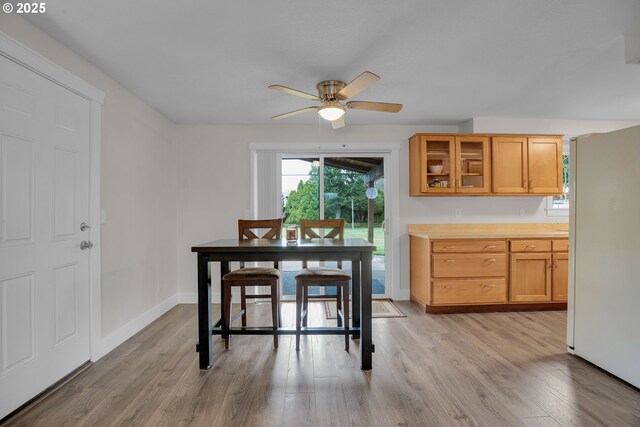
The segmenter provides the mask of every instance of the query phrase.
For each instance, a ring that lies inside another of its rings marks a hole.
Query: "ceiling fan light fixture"
[[[322,106],[318,110],[318,114],[324,119],[328,121],[333,121],[341,118],[345,114],[345,110],[343,106],[336,102],[337,103],[327,103]]]

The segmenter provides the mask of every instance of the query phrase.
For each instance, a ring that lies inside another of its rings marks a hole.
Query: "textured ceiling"
[[[348,110],[346,120],[353,124],[455,124],[473,117],[492,116],[582,119],[640,119],[640,65],[625,65],[623,34],[640,24],[640,0],[413,0],[325,1],[277,0],[266,1],[60,0],[48,3],[46,15],[28,17],[30,21],[110,75],[135,94],[176,122],[188,124],[268,124],[271,116],[313,104],[314,102],[266,89],[269,84],[280,84],[314,93],[316,82],[328,79],[348,81],[367,69],[381,76],[382,80],[354,98],[360,100],[404,103],[404,109],[398,114]],[[317,124],[318,115],[312,112],[277,123]]]

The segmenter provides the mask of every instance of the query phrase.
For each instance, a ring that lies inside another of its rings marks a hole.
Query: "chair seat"
[[[228,273],[223,276],[223,280],[269,280],[275,278],[280,278],[281,274],[279,270],[274,268],[263,268],[253,267],[251,268],[242,268],[232,271]]]
[[[342,270],[337,268],[321,267],[309,267],[301,270],[295,277],[297,279],[308,280],[327,281],[346,280],[350,280],[351,276]]]

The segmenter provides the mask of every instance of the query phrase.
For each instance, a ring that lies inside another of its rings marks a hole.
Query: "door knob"
[[[80,230],[84,232],[85,231],[91,228],[92,227],[85,222],[82,222],[80,225]]]
[[[89,249],[93,247],[93,243],[90,241],[82,241],[80,244],[80,249],[83,250]]]

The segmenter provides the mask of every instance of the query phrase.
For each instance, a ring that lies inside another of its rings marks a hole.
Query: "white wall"
[[[23,19],[14,14],[0,14],[0,30],[41,55],[91,84],[106,94],[102,112],[101,187],[101,204],[107,213],[107,221],[102,227],[102,333],[106,336],[131,322],[169,298],[174,297],[176,289],[176,170],[172,151],[175,125],[92,65]]]
[[[242,217],[251,206],[250,193],[250,160],[249,143],[282,142],[306,144],[336,142],[352,142],[400,143],[400,217],[395,223],[399,225],[402,235],[400,243],[401,275],[400,289],[405,291],[409,289],[407,223],[480,222],[553,222],[567,220],[546,217],[544,197],[441,197],[417,198],[409,197],[408,168],[408,138],[416,132],[458,132],[457,126],[349,126],[339,131],[313,126],[178,126],[176,144],[179,173],[178,211],[178,293],[194,293],[196,289],[196,257],[189,251],[192,245],[219,238],[236,238],[237,219]],[[462,209],[463,217],[454,218],[455,208]],[[520,216],[520,208],[524,209],[524,216]],[[217,270],[213,270],[213,277],[217,277]]]
[[[507,118],[485,117],[476,117],[471,120],[470,131],[477,133],[505,133],[560,134],[564,135],[564,140],[569,140],[570,138],[591,133],[605,133],[633,126],[640,124],[640,121],[591,120],[570,120],[527,118]]]
[[[408,138],[416,132],[459,132],[456,126],[350,126],[335,132],[327,127],[309,126],[178,126],[176,144],[179,173],[178,206],[178,293],[196,293],[196,257],[189,251],[192,245],[219,238],[236,238],[236,222],[251,207],[250,192],[250,162],[249,143],[281,142],[305,144],[339,142],[355,142],[400,143],[400,217],[397,222],[402,232],[400,244],[400,290],[409,290],[408,237],[405,225],[413,223],[567,222],[567,217],[547,217],[546,212],[546,197],[409,197],[408,156]],[[508,133],[550,133],[571,135],[612,130],[627,127],[631,122],[538,120],[484,118],[467,121],[462,126],[465,132]],[[462,216],[457,219],[454,215],[455,209],[462,209]],[[214,269],[213,278],[218,277],[218,271]]]

